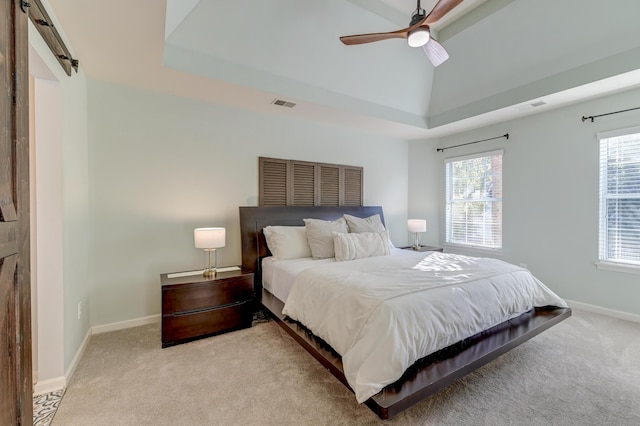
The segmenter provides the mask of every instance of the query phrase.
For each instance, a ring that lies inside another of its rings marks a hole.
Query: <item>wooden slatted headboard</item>
[[[384,218],[381,206],[274,206],[270,207],[239,207],[242,255],[242,267],[254,273],[254,289],[258,298],[262,295],[261,259],[270,255],[262,230],[267,225],[282,226],[304,226],[303,218],[314,218],[328,220],[334,220],[346,214],[364,218],[372,215],[379,214],[384,224]]]

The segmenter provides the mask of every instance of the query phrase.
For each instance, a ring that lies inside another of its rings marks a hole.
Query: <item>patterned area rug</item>
[[[252,325],[255,325],[261,323],[270,321],[271,319],[270,315],[267,312],[263,307],[261,307],[255,312],[254,313],[253,318]]]
[[[64,389],[45,394],[34,396],[33,401],[33,426],[48,426],[51,422],[61,401],[65,391]]]

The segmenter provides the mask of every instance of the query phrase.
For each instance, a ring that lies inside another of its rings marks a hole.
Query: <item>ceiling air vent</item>
[[[293,108],[296,104],[292,102],[289,102],[284,100],[278,99],[274,99],[271,103],[278,106],[281,106],[289,108]]]
[[[524,111],[528,110],[548,104],[546,102],[542,101],[537,101],[530,103],[516,106],[515,108],[518,110]]]

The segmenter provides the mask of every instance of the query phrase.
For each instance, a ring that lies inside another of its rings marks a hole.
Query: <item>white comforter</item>
[[[403,255],[380,256],[345,262],[338,262],[310,268],[299,274],[286,301],[283,313],[300,322],[331,345],[342,357],[344,373],[359,402],[363,402],[389,384],[398,380],[406,369],[421,358],[536,307],[549,305],[567,307],[566,303],[533,276],[529,271],[495,259],[469,257],[435,252],[423,253],[404,251]]]

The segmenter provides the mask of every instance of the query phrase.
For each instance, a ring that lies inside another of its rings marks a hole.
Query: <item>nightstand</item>
[[[161,274],[162,298],[162,348],[233,330],[250,327],[252,323],[255,296],[253,290],[254,280],[253,273],[243,270],[235,270],[226,272],[218,272],[215,277],[203,277],[201,272],[194,276],[188,273],[175,273]]]
[[[428,246],[423,246],[421,245],[418,250],[414,250],[412,246],[403,247],[399,247],[399,248],[407,250],[412,250],[420,252],[435,251],[439,252],[443,252],[443,248],[442,247]]]

